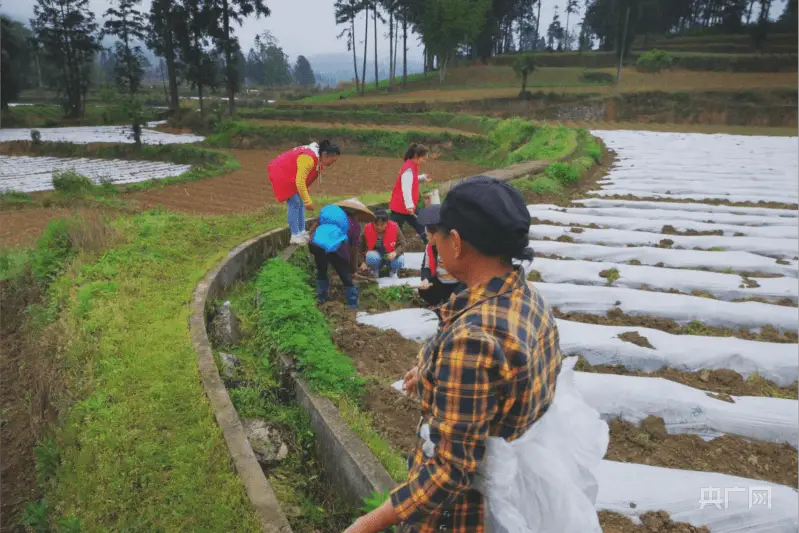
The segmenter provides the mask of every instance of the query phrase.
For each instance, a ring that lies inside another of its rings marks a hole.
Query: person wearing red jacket
[[[419,174],[419,167],[426,162],[429,151],[426,146],[414,143],[409,148],[405,155],[405,162],[401,168],[396,182],[392,192],[389,207],[391,211],[391,220],[397,223],[402,228],[406,223],[411,225],[423,241],[427,244],[427,238],[424,228],[418,221],[416,217],[416,209],[420,196],[419,185],[420,181],[428,181],[427,176]]]
[[[287,204],[287,217],[291,235],[290,244],[308,244],[309,238],[305,225],[305,210],[314,210],[314,206],[308,192],[308,188],[321,176],[323,169],[334,164],[340,155],[340,148],[328,140],[324,140],[319,142],[295,148],[276,157],[268,166],[268,173],[276,199]]]

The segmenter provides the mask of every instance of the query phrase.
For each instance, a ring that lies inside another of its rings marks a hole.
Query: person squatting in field
[[[423,226],[417,221],[416,210],[420,198],[419,181],[429,181],[428,176],[419,174],[419,167],[426,162],[429,151],[426,146],[414,143],[409,148],[404,157],[405,161],[401,168],[391,195],[389,207],[391,214],[391,220],[397,223],[401,229],[406,223],[413,227],[422,240],[427,244],[427,238]]]
[[[354,284],[353,277],[357,269],[357,259],[361,236],[360,221],[370,222],[374,220],[374,215],[365,205],[355,198],[322,207],[317,223],[313,226],[310,236],[309,251],[313,255],[317,269],[316,284],[317,299],[320,304],[328,301],[330,282],[328,276],[328,266],[332,265],[340,278],[344,287],[347,305],[352,309],[358,308],[358,287]]]
[[[449,300],[450,296],[466,289],[466,285],[450,274],[440,260],[436,244],[436,236],[440,222],[440,216],[441,204],[429,206],[421,210],[417,216],[419,223],[424,226],[428,240],[424,254],[421,271],[421,284],[419,288],[419,294],[431,307],[437,307]]]
[[[400,269],[404,266],[404,258],[403,253],[406,246],[406,239],[397,223],[389,219],[389,215],[385,209],[376,209],[374,213],[376,218],[375,222],[367,224],[364,228],[361,251],[364,256],[364,261],[361,265],[361,271],[370,273],[374,278],[379,277],[381,269],[388,269],[390,277],[396,278]]]
[[[308,189],[317,179],[321,179],[323,168],[334,165],[340,155],[340,148],[327,139],[320,142],[298,147],[282,154],[271,161],[268,166],[268,174],[276,199],[287,204],[287,217],[291,235],[290,244],[308,244],[309,236],[306,230],[305,215],[305,210],[315,210]]]
[[[356,520],[344,533],[377,533],[397,524],[401,533],[434,533],[442,530],[457,533],[601,533],[595,506],[598,485],[595,473],[608,447],[608,427],[596,411],[584,402],[574,382],[574,357],[564,360],[559,345],[559,336],[554,314],[513,260],[532,261],[533,251],[528,247],[531,218],[521,194],[510,185],[485,176],[477,176],[454,187],[442,203],[434,238],[438,253],[450,274],[467,286],[439,308],[439,328],[420,350],[416,366],[404,375],[404,393],[420,399],[421,418],[416,430],[418,438],[408,460],[408,478],[394,489],[383,505]]]

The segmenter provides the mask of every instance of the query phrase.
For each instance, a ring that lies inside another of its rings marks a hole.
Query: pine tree
[[[310,64],[306,57],[301,54],[297,59],[293,74],[295,82],[302,87],[311,87],[315,86],[316,80],[314,73]]]
[[[37,39],[42,45],[45,60],[58,71],[55,80],[59,92],[63,97],[66,117],[75,118],[82,116],[85,108],[85,99],[90,83],[90,67],[95,54],[101,50],[98,28],[94,15],[88,8],[88,0],[37,0],[34,6],[34,18],[31,22]]]

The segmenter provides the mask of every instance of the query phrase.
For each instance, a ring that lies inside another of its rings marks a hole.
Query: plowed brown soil
[[[85,211],[60,208],[28,208],[19,210],[5,211],[0,211],[0,247],[11,247],[28,245],[34,242],[41,234],[44,229],[51,220],[62,217],[67,217],[73,214],[84,214]]]
[[[695,435],[670,435],[666,431],[663,419],[649,416],[639,426],[617,419],[610,422],[610,442],[606,456],[608,460],[636,463],[669,468],[714,472],[755,479],[796,487],[799,480],[798,473],[797,451],[787,444],[750,441],[734,436],[726,435],[707,441]]]
[[[130,194],[143,208],[153,208],[160,205],[166,210],[206,215],[217,215],[258,211],[268,204],[276,203],[266,169],[268,164],[280,152],[253,150],[228,150],[241,164],[243,168],[224,176]],[[387,202],[402,162],[400,159],[377,157],[343,155],[335,165],[325,170],[321,182],[317,181],[310,189],[311,197],[349,195],[356,196],[366,193],[386,192]],[[438,161],[428,161],[423,170],[435,183],[480,173],[484,168],[473,164]]]
[[[673,522],[667,513],[662,511],[646,513],[640,516],[642,524],[635,524],[628,518],[620,514],[607,511],[599,511],[599,519],[604,533],[711,533],[707,527],[696,527],[686,523],[678,522]]]
[[[636,376],[659,377],[684,384],[695,388],[729,395],[744,396],[762,396],[788,398],[797,399],[797,384],[787,387],[781,387],[770,381],[758,376],[752,376],[746,380],[738,373],[730,369],[707,370],[696,372],[685,372],[670,368],[665,368],[652,372],[646,372],[631,370],[619,365],[591,365],[581,357],[576,368],[581,371],[597,373]],[[647,339],[640,335],[640,339]]]

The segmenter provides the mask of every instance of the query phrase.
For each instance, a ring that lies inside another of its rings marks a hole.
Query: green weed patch
[[[503,166],[529,160],[556,159],[572,152],[577,145],[576,131],[560,126],[543,125],[520,119],[507,119],[484,123],[488,133],[484,136],[465,135],[454,133],[405,130],[392,131],[383,129],[350,129],[345,126],[335,126],[320,128],[304,126],[263,126],[243,121],[229,121],[220,125],[214,134],[206,138],[207,144],[217,147],[231,147],[264,148],[303,144],[323,138],[335,139],[347,151],[356,151],[360,154],[394,157],[404,153],[410,143],[422,143],[441,153],[442,159],[460,161],[466,161],[485,166]]]
[[[58,344],[61,370],[69,392],[62,418],[48,440],[42,441],[37,452],[42,499],[30,505],[24,515],[32,527],[56,531],[73,531],[64,527],[78,525],[81,532],[119,531],[206,532],[230,531],[255,532],[261,529],[236,473],[231,469],[229,455],[200,381],[193,347],[187,328],[190,298],[197,283],[228,250],[254,234],[283,223],[282,217],[246,216],[200,218],[154,211],[117,220],[112,226],[118,237],[104,248],[89,241],[91,235],[102,235],[90,227],[79,230],[69,220],[52,223],[34,250],[0,255],[0,277],[22,275],[29,267],[35,277],[50,284],[49,301],[31,311],[45,321],[62,320],[66,329]]]
[[[493,118],[457,113],[438,111],[423,113],[391,113],[372,110],[343,110],[327,108],[291,108],[238,109],[235,114],[241,118],[292,121],[338,122],[344,124],[348,123],[386,125],[411,125],[431,126],[454,129],[476,133],[487,133],[502,120]]]
[[[259,312],[261,328],[268,331],[278,350],[295,358],[300,372],[318,392],[334,397],[347,396],[359,397],[363,391],[363,382],[358,376],[352,360],[338,350],[332,341],[327,320],[317,308],[313,290],[307,281],[307,274],[302,270],[279,259],[269,260],[258,275],[257,286],[262,296]]]

